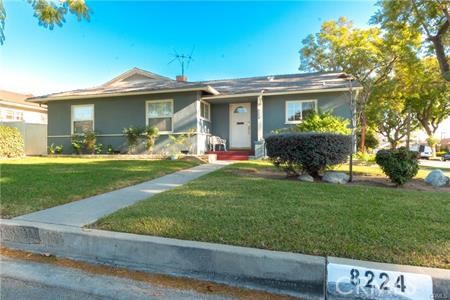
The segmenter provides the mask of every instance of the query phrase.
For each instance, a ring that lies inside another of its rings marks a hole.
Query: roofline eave
[[[53,101],[62,100],[90,99],[101,98],[113,97],[124,96],[143,95],[150,94],[173,93],[184,92],[203,91],[209,93],[213,95],[219,95],[220,93],[211,86],[207,86],[199,88],[191,88],[185,89],[187,88],[175,89],[165,89],[149,91],[133,92],[106,93],[102,94],[95,94],[75,95],[48,97],[41,98],[39,97],[33,97],[25,100],[34,103],[45,103]]]
[[[344,87],[346,88],[321,89],[300,90],[292,91],[276,92],[272,92],[264,91],[264,96],[289,95],[287,94],[306,94],[313,93],[336,92],[340,92],[344,91],[348,92],[350,88]],[[243,97],[252,96],[260,96],[262,92],[253,92],[251,93],[228,94],[222,94],[202,97],[202,99],[208,100],[229,98]],[[364,87],[358,86],[356,87],[352,87],[353,90],[360,90]]]

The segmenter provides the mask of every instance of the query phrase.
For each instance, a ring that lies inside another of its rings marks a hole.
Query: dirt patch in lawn
[[[450,193],[450,186],[436,188],[425,183],[423,179],[413,179],[402,186],[398,187],[386,178],[387,177],[367,174],[354,174],[353,181],[347,185],[370,186],[410,190],[423,191],[433,191],[446,192]],[[239,176],[252,176],[269,179],[289,180],[298,181],[297,176],[287,177],[285,173],[273,168],[252,168],[243,168],[226,170],[226,171]]]

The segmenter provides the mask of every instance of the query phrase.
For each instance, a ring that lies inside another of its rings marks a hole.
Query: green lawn
[[[265,162],[249,162],[236,164],[205,176],[182,187],[157,195],[150,199],[119,211],[98,221],[94,226],[102,229],[193,240],[213,242],[277,250],[298,252],[307,254],[335,256],[394,263],[445,268],[450,268],[450,195],[444,192],[422,192],[403,189],[362,186],[347,186],[319,183],[306,183],[294,180],[270,179],[252,176],[252,172],[272,167]]]
[[[1,218],[8,218],[55,206],[141,182],[183,169],[197,165],[198,162],[181,160],[177,161],[118,160],[111,159],[53,158],[36,157],[20,159],[0,161],[0,194],[1,198],[0,213]]]

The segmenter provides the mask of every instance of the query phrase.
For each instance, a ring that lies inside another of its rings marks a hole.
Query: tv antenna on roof
[[[185,69],[187,69],[192,61],[194,61],[193,57],[193,53],[195,48],[195,45],[192,49],[190,54],[189,55],[183,54],[179,54],[174,48],[174,52],[173,56],[174,58],[167,64],[170,64],[175,61],[178,61],[181,67],[181,76],[184,76],[185,74]]]

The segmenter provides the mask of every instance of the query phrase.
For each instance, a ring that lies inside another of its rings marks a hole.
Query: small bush
[[[419,169],[417,158],[417,152],[411,151],[404,147],[397,148],[399,149],[382,150],[378,151],[376,155],[376,162],[381,168],[386,175],[390,178],[391,182],[395,183],[398,185],[402,185],[412,178],[416,175]]]
[[[123,134],[126,136],[128,144],[128,152],[130,153],[134,153],[139,142],[140,135],[142,134],[142,130],[139,128],[132,126],[123,129]]]
[[[94,146],[94,150],[95,154],[101,154],[103,151],[103,144],[99,143],[101,144],[95,144]]]
[[[366,152],[357,152],[354,156],[355,159],[367,163],[374,163],[375,161],[375,154],[371,154]]]
[[[155,143],[156,138],[159,136],[159,131],[157,127],[152,126],[148,125],[144,130],[145,140],[145,146],[148,152],[152,152],[153,147]]]
[[[54,153],[58,154],[62,154],[63,153],[63,149],[64,149],[63,145],[57,145],[59,146],[55,146],[54,151]]]
[[[22,137],[18,129],[16,128],[0,125],[0,157],[16,157],[24,155],[24,142]]]
[[[90,154],[95,154],[96,152],[96,133],[93,131],[88,131],[84,132],[84,138],[83,142],[86,149]]]
[[[107,153],[110,154],[114,154],[114,150],[112,145],[110,143],[107,147]]]
[[[345,162],[348,156],[351,152],[351,137],[347,135],[334,134],[330,133],[288,133],[269,136],[266,140],[267,154],[274,165],[284,170],[290,175],[297,174],[304,171],[315,178],[320,178],[320,174],[328,167]]]
[[[73,149],[76,155],[77,154],[81,154],[83,142],[83,136],[80,134],[73,134],[71,137],[71,144]]]
[[[347,135],[352,133],[349,127],[349,120],[334,115],[330,112],[321,112],[317,113],[312,113],[300,123],[296,126],[295,131],[302,132],[321,132],[341,134]]]

